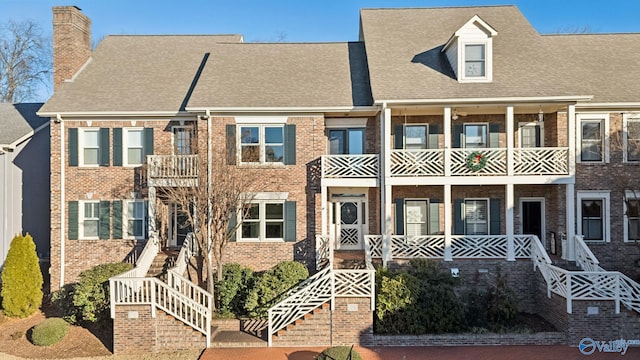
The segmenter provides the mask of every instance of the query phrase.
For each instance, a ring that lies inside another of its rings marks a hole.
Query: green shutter
[[[284,205],[285,227],[284,240],[288,242],[296,242],[296,201],[286,201]]]
[[[113,215],[112,234],[114,239],[123,239],[123,215],[122,211],[123,203],[120,199],[112,202],[113,210]]]
[[[236,165],[236,126],[232,124],[229,125],[226,125],[226,139],[227,161],[228,165]]]
[[[464,144],[463,137],[463,125],[461,124],[454,124],[453,127],[453,137],[452,135],[453,148],[459,148],[463,147],[460,145]]]
[[[79,236],[78,229],[78,209],[79,209],[78,205],[78,201],[68,201],[68,238],[72,240],[77,240]]]
[[[110,211],[110,201],[100,201],[99,206],[99,239],[110,239],[110,220],[111,216]]]
[[[403,235],[405,234],[404,229],[404,210],[405,206],[404,205],[404,199],[402,198],[396,198],[395,200],[394,198],[395,208],[395,234],[398,235]]]
[[[237,232],[235,228],[237,223],[237,215],[235,211],[231,214],[228,225],[228,230],[226,231],[230,232],[228,239],[229,242],[235,242],[236,240],[236,234]]]
[[[69,151],[68,158],[69,166],[78,166],[78,161],[79,163],[78,156],[78,128],[68,128],[68,153]]]
[[[439,210],[440,206],[440,199],[430,199],[429,206],[429,234],[433,235],[437,235],[441,233],[440,226]]]
[[[113,166],[123,166],[123,146],[122,139],[123,135],[122,132],[122,128],[113,128]]]
[[[109,166],[110,156],[109,128],[100,128],[99,131],[99,166]]]
[[[487,147],[494,148],[499,148],[500,146],[499,140],[500,134],[500,125],[498,124],[490,124],[489,127],[489,146]]]
[[[284,165],[296,165],[296,124],[284,125]]]
[[[541,128],[539,125],[535,125],[535,145],[536,147],[540,147],[541,145]]]
[[[494,235],[498,235],[502,232],[500,228],[501,222],[500,199],[490,199],[490,230],[489,234]]]
[[[146,163],[146,156],[149,155],[153,155],[154,153],[154,128],[144,128],[144,136],[143,134],[144,142],[144,154],[145,156],[143,160],[142,159],[143,163]]]
[[[149,239],[149,225],[150,221],[156,221],[153,219],[149,219],[149,201],[145,199],[144,204],[144,212],[143,231],[143,235],[145,239]]]
[[[439,143],[438,139],[439,135],[439,130],[438,125],[434,124],[435,125],[429,125],[428,130],[429,134],[428,135],[428,148],[431,149],[438,149],[439,147]]]
[[[460,199],[455,199],[453,203],[453,210],[454,214],[453,215],[454,224],[453,235],[464,235],[465,231],[464,217],[463,210],[464,212],[463,205],[464,200]]]
[[[394,125],[394,136],[393,134],[394,142],[394,149],[403,149],[404,145],[404,140],[403,142],[404,134],[404,126],[402,125]]]

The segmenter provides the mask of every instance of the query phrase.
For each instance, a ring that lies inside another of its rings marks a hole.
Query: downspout
[[[4,265],[5,255],[6,257],[5,250],[7,250],[5,245],[8,239],[6,237],[8,233],[7,229],[8,223],[8,213],[7,215],[8,203],[8,166],[7,164],[9,159],[8,158],[9,152],[4,150],[5,149],[0,149],[0,153],[4,155],[4,170],[2,175],[3,179],[3,214],[3,218],[2,237],[0,240],[2,247],[0,250],[2,251],[2,262],[0,265]]]
[[[60,114],[57,114],[55,122],[60,123],[60,281],[59,286],[61,289],[65,282],[65,217],[66,210],[65,205],[65,167],[64,169],[65,148],[64,123]]]
[[[207,243],[210,250],[212,241],[211,236],[211,216],[212,208],[211,204],[210,191],[212,187],[212,138],[211,134],[212,128],[212,121],[210,111],[206,109],[207,127],[207,204],[208,208],[207,221]],[[211,251],[208,251],[209,262],[211,265]]]

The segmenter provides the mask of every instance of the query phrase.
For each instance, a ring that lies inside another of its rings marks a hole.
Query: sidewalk
[[[551,346],[477,346],[447,347],[410,347],[356,348],[365,360],[498,360],[532,360],[536,359],[553,360],[605,360],[640,359],[640,348],[629,348],[624,357],[619,353],[601,353],[597,351],[590,355],[582,355],[576,347],[556,345]],[[273,348],[210,348],[204,351],[199,360],[218,360],[222,359],[239,360],[311,360],[325,348]]]

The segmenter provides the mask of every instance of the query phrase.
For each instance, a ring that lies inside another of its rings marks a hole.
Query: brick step
[[[166,274],[167,269],[173,266],[177,257],[179,252],[172,250],[166,250],[158,253],[154,259],[147,273],[147,276],[154,277],[161,277]]]
[[[213,337],[211,343],[211,347],[231,348],[242,347],[267,347],[268,343],[264,340],[243,332],[239,331],[225,331],[217,331]]]

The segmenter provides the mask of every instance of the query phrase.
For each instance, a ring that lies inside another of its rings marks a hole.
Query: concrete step
[[[267,347],[268,343],[264,340],[240,331],[219,331],[215,333],[215,334],[211,342],[211,347],[228,348],[257,347]]]

